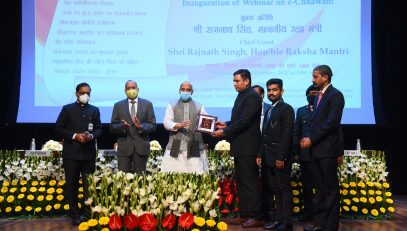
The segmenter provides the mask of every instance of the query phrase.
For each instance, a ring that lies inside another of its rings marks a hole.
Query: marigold
[[[358,187],[364,188],[365,187],[365,183],[361,181],[359,182],[358,183]]]
[[[11,185],[14,186],[18,185],[18,181],[16,180],[12,180]]]
[[[205,219],[201,217],[197,217],[194,219],[194,223],[198,226],[201,227],[205,225]]]
[[[352,202],[348,199],[344,199],[343,202],[348,205],[352,204],[350,203]]]
[[[21,193],[25,193],[27,190],[27,188],[25,187],[21,187],[20,190]]]
[[[222,231],[226,231],[227,229],[227,224],[224,222],[219,222],[217,225],[218,230]]]
[[[37,198],[38,202],[39,200],[40,202],[44,200],[44,195],[39,195]]]
[[[342,195],[346,196],[348,193],[349,192],[345,189],[343,190],[342,190],[341,194],[342,192]]]
[[[368,213],[368,209],[364,208],[363,207],[362,212],[363,214],[367,214]]]
[[[375,198],[371,197],[369,197],[369,202],[372,204],[376,203],[375,202]]]
[[[43,186],[47,185],[47,182],[46,181],[42,181],[41,180],[40,185]]]
[[[2,193],[4,193],[8,192],[8,188],[6,187],[2,187],[1,190]]]
[[[20,206],[16,206],[14,210],[16,212],[20,212],[22,209],[22,207]]]
[[[47,195],[46,198],[47,201],[51,201],[53,198],[53,196],[51,195]]]
[[[293,190],[293,195],[295,196],[299,195],[299,191],[297,190]]]
[[[45,208],[45,209],[47,212],[51,211],[52,207],[51,205],[47,205]]]
[[[62,186],[65,185],[65,180],[61,180],[58,182],[58,186]]]
[[[83,192],[83,187],[79,187],[78,191],[81,192]]]
[[[38,190],[37,189],[36,187],[30,187],[30,192],[34,193]]]
[[[379,182],[375,182],[375,185],[379,190],[382,186],[383,185]]]
[[[381,202],[383,200],[381,196],[377,196],[376,199],[377,202]]]
[[[52,186],[51,188],[48,188],[47,191],[48,194],[52,194],[56,191],[55,190]]]
[[[78,199],[82,199],[83,198],[83,194],[78,194]]]
[[[53,208],[56,210],[59,210],[61,206],[59,203],[55,203],[57,204],[54,204]]]
[[[388,211],[391,212],[395,212],[395,208],[393,207],[388,207]]]
[[[345,188],[349,188],[349,185],[346,183],[342,183],[342,187]]]
[[[6,207],[6,210],[5,208],[6,213],[10,213],[12,210],[12,208],[10,207]]]
[[[110,219],[108,218],[110,217],[103,216],[105,217],[100,217],[98,221],[100,225],[107,225],[108,224]]]
[[[4,199],[4,198],[5,197],[0,195],[0,203],[2,203]]]
[[[364,190],[360,190],[360,192],[362,195],[366,195],[366,191]]]
[[[386,211],[386,209],[382,207],[380,207],[380,211],[381,213],[385,213]]]
[[[208,227],[213,227],[217,224],[216,223],[214,220],[210,219],[211,220],[207,220],[206,223]]]
[[[300,198],[294,197],[293,196],[293,201],[295,204],[299,203],[300,200],[298,199]]]
[[[27,196],[27,199],[31,201],[34,199],[34,196],[31,194]]]
[[[354,190],[352,190],[351,189],[350,194],[354,196],[355,195],[358,193]]]
[[[32,181],[31,184],[31,186],[38,186],[39,182],[38,184],[38,181]]]
[[[100,230],[102,231],[110,231],[109,228],[105,227]]]
[[[88,222],[84,222],[80,223],[80,224],[78,228],[80,231],[85,231],[89,229],[89,227],[87,223]]]
[[[386,201],[388,204],[393,204],[393,200],[389,198],[387,198]]]
[[[365,203],[367,202],[367,198],[365,197],[361,197],[360,200],[360,202]]]
[[[370,190],[368,191],[369,195],[374,195],[374,193],[375,195],[374,190]]]
[[[49,185],[53,187],[54,186],[55,186],[57,182],[55,181],[57,180],[51,180],[49,183]]]
[[[375,194],[378,195],[382,195],[382,191],[377,190],[376,192],[375,190]]]
[[[20,194],[16,197],[20,200],[24,198],[25,196],[25,195],[21,193],[22,194]]]
[[[9,192],[11,193],[15,193],[17,190],[17,188],[15,187],[11,188],[10,188]]]
[[[373,187],[374,185],[374,183],[369,181],[370,182],[365,183],[370,187]]]
[[[199,229],[195,228],[190,231],[201,231]]]
[[[26,205],[25,210],[28,212],[32,211],[32,207],[31,206],[27,206]]]
[[[2,184],[3,187],[8,187],[10,184],[10,182],[8,181],[4,181]]]
[[[59,195],[56,197],[58,201],[62,201],[64,198],[64,196],[63,195]]]
[[[25,180],[20,180],[20,185],[23,186],[27,184],[27,181]]]
[[[349,207],[345,205],[346,206],[342,206],[342,207],[347,213],[349,211]]]
[[[13,195],[9,195],[6,200],[8,201],[6,202],[12,203],[14,200],[14,196]]]
[[[38,213],[43,209],[41,207],[37,207],[37,209],[36,207],[34,211],[37,213]]]
[[[63,193],[63,189],[61,188],[57,188],[56,192],[59,194],[62,194]]]
[[[386,182],[384,184],[383,182],[383,187],[387,189],[388,188],[391,186]]]
[[[358,207],[357,206],[353,206],[351,207],[352,211],[357,212],[358,211]]]
[[[45,187],[41,187],[37,190],[40,192],[45,192],[46,188],[45,190]]]
[[[349,185],[351,187],[356,187],[356,183],[354,182],[350,182]]]
[[[352,201],[356,203],[360,202],[359,201],[359,198],[355,197],[351,199],[353,200]]]
[[[371,213],[373,216],[377,216],[378,214],[378,210],[374,209],[373,210],[372,208]]]
[[[292,187],[297,187],[297,183],[295,181],[291,181],[290,183]]]
[[[391,197],[392,195],[392,193],[391,192],[387,192],[384,194],[388,197]]]
[[[65,204],[63,208],[65,209],[63,210],[69,210],[69,204]]]
[[[95,219],[91,219],[87,221],[88,226],[91,227],[95,227],[98,223],[99,222]]]
[[[301,210],[300,209],[298,206],[294,206],[293,208],[293,212],[296,213],[297,213]]]

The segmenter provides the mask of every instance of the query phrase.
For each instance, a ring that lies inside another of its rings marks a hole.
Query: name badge
[[[93,131],[93,123],[89,123],[88,126],[88,131],[91,131],[89,132]]]

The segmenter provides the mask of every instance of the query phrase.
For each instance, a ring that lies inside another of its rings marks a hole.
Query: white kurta
[[[200,152],[200,157],[193,157],[187,158],[187,151],[180,151],[177,158],[170,156],[170,150],[166,150],[163,157],[161,165],[161,172],[175,172],[196,173],[201,174],[209,172],[208,165],[208,161],[205,149]],[[166,130],[171,131],[176,131],[173,127],[177,124],[174,121],[174,112],[171,105],[168,103],[166,110],[165,117],[163,123]],[[201,108],[200,114],[207,114],[207,113],[203,106]],[[193,127],[188,129],[194,129]]]

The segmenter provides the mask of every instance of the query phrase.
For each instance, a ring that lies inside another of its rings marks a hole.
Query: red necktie
[[[317,103],[317,108],[319,104],[323,95],[323,92],[321,91],[320,90]]]

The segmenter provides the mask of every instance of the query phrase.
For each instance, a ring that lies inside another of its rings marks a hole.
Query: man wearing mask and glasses
[[[149,133],[154,132],[156,128],[156,121],[152,103],[149,101],[138,97],[139,89],[136,82],[132,80],[128,80],[125,85],[125,91],[127,98],[118,102],[114,105],[111,119],[111,123],[109,127],[110,131],[118,136],[117,145],[118,169],[124,172],[141,174],[146,171],[146,166],[150,151],[150,142]]]
[[[82,177],[84,193],[84,198],[88,198],[88,186],[87,175],[92,174],[95,170],[96,149],[95,144],[95,140],[101,136],[102,132],[102,127],[100,119],[100,113],[98,108],[89,104],[91,89],[87,83],[81,83],[76,86],[76,92],[75,94],[77,98],[76,102],[63,106],[56,122],[55,132],[63,139],[63,149],[62,153],[66,184],[65,196],[69,204],[72,221],[72,225],[78,225],[82,222],[81,213],[82,213],[78,206],[78,192],[80,175]]]

